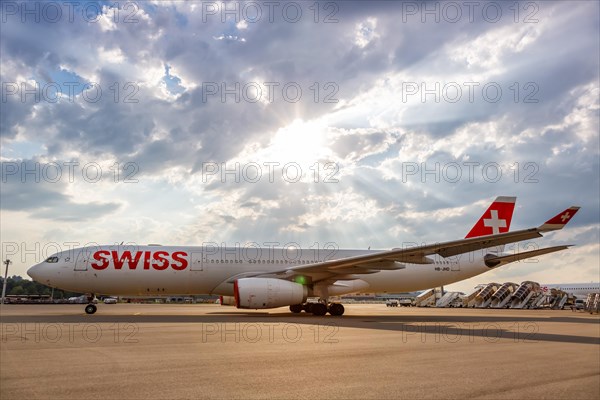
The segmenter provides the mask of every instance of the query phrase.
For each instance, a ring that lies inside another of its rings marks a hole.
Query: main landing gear
[[[94,293],[90,295],[89,294],[87,298],[89,304],[86,305],[85,310],[86,314],[94,314],[97,310],[97,308],[93,301],[94,301],[95,297]]]
[[[290,305],[290,311],[294,313],[299,313],[303,310],[308,313],[312,313],[313,315],[322,316],[328,313],[333,316],[339,316],[343,315],[345,310],[343,305],[338,303],[328,303],[321,302],[315,303],[307,302],[309,303]]]

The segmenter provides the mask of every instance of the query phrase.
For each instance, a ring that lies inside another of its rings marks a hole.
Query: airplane
[[[92,314],[97,311],[93,300],[97,294],[117,296],[145,296],[210,294],[223,296],[223,303],[232,304],[241,309],[267,309],[288,306],[293,313],[305,312],[320,316],[328,313],[334,316],[344,315],[343,304],[329,301],[329,297],[358,292],[407,292],[445,285],[466,279],[515,261],[567,249],[571,245],[562,245],[508,254],[504,252],[504,245],[541,237],[543,233],[562,229],[580,207],[570,207],[538,227],[514,231],[509,230],[517,197],[500,196],[496,198],[469,232],[464,239],[389,250],[356,250],[203,246],[132,246],[114,245],[83,247],[57,253],[26,271],[34,280],[49,286],[87,294],[89,303],[85,308],[85,313]],[[307,301],[309,297],[319,301]]]
[[[596,293],[600,293],[600,283],[596,282],[597,283],[592,282],[590,283],[574,283],[552,284],[541,284],[540,289],[546,294],[550,294],[553,289],[561,291],[574,296],[579,299],[586,299],[589,294]]]

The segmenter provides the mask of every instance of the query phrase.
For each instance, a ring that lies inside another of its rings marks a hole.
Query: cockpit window
[[[52,256],[45,260],[46,263],[57,263],[59,259],[57,256]]]

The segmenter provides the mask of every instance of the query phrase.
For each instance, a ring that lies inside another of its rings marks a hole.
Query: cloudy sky
[[[520,262],[449,287],[469,291],[476,283],[494,281],[578,282],[600,280],[599,218],[599,4],[591,1],[545,2],[250,2],[110,1],[73,4],[62,2],[3,2],[0,41],[2,93],[0,127],[2,169],[1,218],[2,258],[12,258],[11,274],[25,275],[26,267],[58,250],[89,243],[150,243],[200,245],[204,243],[297,243],[303,246],[386,249],[409,243],[429,243],[462,238],[497,195],[518,196],[512,229],[536,226],[572,204],[583,207],[567,229],[510,251],[536,245],[575,244],[575,248],[525,263]]]

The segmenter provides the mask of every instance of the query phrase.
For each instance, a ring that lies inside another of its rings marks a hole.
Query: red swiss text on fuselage
[[[100,250],[94,253],[92,257],[96,261],[91,263],[92,268],[99,270],[104,270],[112,263],[115,269],[120,270],[125,266],[130,270],[141,269],[150,270],[148,269],[165,270],[170,267],[174,270],[184,270],[188,265],[187,252],[182,251],[178,251],[171,253],[167,251],[123,251],[120,255],[118,251]]]

